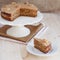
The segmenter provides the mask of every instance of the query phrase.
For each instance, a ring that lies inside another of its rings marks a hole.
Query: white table
[[[31,54],[26,51],[25,45],[22,46],[22,49],[23,53],[22,54],[24,58],[24,60],[58,60],[56,59],[60,60],[60,50],[59,52],[60,48],[60,14],[46,13],[44,13],[44,18],[41,22],[45,23],[47,27],[48,25],[49,28],[46,32],[46,33],[41,36],[39,33],[35,36],[37,37],[44,38],[49,40],[54,43],[56,43],[59,49],[58,48],[58,53],[56,55],[49,57],[41,57],[35,56]],[[0,40],[0,60],[20,60],[20,46],[22,45],[15,43],[3,40]]]

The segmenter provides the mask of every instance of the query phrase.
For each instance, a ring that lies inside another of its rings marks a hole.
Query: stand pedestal
[[[7,30],[7,34],[14,37],[24,37],[30,34],[30,30],[27,28],[23,26],[18,27],[16,26],[17,27],[12,27]]]

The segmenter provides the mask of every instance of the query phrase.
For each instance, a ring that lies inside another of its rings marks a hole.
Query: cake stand
[[[36,17],[33,17],[21,16],[17,18],[13,21],[9,21],[4,19],[0,16],[0,23],[4,25],[8,25],[12,26],[12,27],[8,29],[6,33],[11,36],[19,38],[17,37],[24,37],[30,34],[30,30],[23,25],[31,25],[37,23],[41,21],[43,17],[42,12],[41,14],[38,10],[37,15]]]

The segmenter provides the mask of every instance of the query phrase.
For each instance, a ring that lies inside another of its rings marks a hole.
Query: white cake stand
[[[14,27],[9,28],[6,33],[11,36],[16,37],[24,37],[30,34],[30,30],[27,28],[23,26],[26,25],[31,25],[35,23],[37,23],[41,21],[43,17],[41,13],[40,13],[38,10],[37,15],[36,17],[31,17],[21,16],[17,18],[13,21],[9,21],[4,19],[0,16],[0,22],[1,24],[13,26]]]

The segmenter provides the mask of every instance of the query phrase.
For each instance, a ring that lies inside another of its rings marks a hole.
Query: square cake
[[[48,53],[52,48],[51,44],[48,40],[44,39],[40,39],[36,38],[34,40],[34,47],[39,50],[43,52],[44,53]]]

